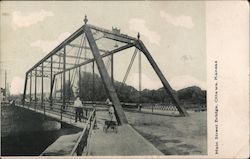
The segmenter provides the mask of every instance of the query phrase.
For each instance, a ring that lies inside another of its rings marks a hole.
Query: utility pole
[[[7,98],[7,71],[5,69],[5,74],[4,78],[5,76],[4,82],[5,96],[5,101]]]
[[[5,69],[5,89],[6,91],[6,87],[7,77],[7,71]]]
[[[5,69],[5,100],[7,100],[7,71]]]

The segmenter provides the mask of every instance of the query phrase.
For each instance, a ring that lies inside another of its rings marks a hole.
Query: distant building
[[[7,83],[6,88],[1,88],[1,93],[0,93],[1,95],[0,99],[2,100],[0,101],[6,101],[10,100],[8,99],[10,96],[9,86]]]
[[[6,90],[3,88],[1,88],[0,100],[2,101],[6,99]]]

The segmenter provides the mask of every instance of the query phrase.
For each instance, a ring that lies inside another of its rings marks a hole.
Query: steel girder
[[[176,105],[176,106],[178,110],[182,116],[188,116],[188,114],[185,108],[181,106],[175,91],[173,90],[168,82],[162,73],[158,66],[149,52],[141,40],[138,39],[136,47],[143,52],[146,57],[150,63],[156,73],[161,81],[165,89],[172,99]]]
[[[110,77],[103,61],[96,43],[92,33],[89,27],[87,26],[85,26],[85,33],[91,49],[96,63],[98,69],[105,87],[105,89],[108,95],[114,106],[115,111],[118,122],[118,123],[122,124],[126,124],[128,123],[127,119],[123,110],[119,99],[116,92],[112,81]]]

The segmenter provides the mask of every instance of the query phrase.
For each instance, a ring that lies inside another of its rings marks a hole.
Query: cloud
[[[19,28],[28,27],[32,25],[42,21],[47,17],[54,16],[54,13],[50,11],[40,10],[42,11],[36,12],[30,12],[29,14],[25,15],[21,14],[23,13],[19,11],[14,11],[12,14],[12,27],[15,31],[16,30]]]
[[[141,19],[131,19],[129,22],[129,29],[133,31],[140,32],[140,34],[144,35],[149,41],[150,43],[159,45],[161,39],[160,35],[156,32],[149,29],[146,25],[146,24],[145,20]]]
[[[160,11],[160,17],[164,19],[165,19],[165,21],[175,26],[178,26],[190,29],[194,27],[194,24],[191,17],[190,16],[180,15],[182,16],[177,16],[169,15],[171,14],[164,12],[166,11]]]
[[[63,32],[65,33],[61,33],[56,39],[52,40],[39,40],[34,42],[30,44],[30,46],[35,47],[41,48],[43,52],[47,52],[45,53],[49,52],[63,41],[72,34],[68,32]]]
[[[11,82],[10,91],[11,94],[19,94],[23,92],[23,87],[24,89],[23,85],[24,87],[24,79],[23,79],[20,77],[17,76],[13,78]]]
[[[192,76],[186,75],[181,75],[183,76],[178,76],[170,79],[169,82],[172,88],[176,90],[180,90],[180,89],[192,86],[197,86],[204,90],[206,90],[206,83],[205,81],[201,81],[196,78]]]
[[[154,80],[147,76],[148,75],[142,74],[142,89],[146,89],[144,88],[151,89],[157,89],[161,87],[162,87],[162,85],[160,81],[161,80]],[[127,84],[132,86],[136,88],[137,89],[138,89],[139,83],[139,73],[133,73],[129,78],[127,82]]]

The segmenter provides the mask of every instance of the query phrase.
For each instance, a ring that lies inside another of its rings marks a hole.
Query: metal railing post
[[[62,106],[61,104],[60,111],[60,118],[62,121]]]

